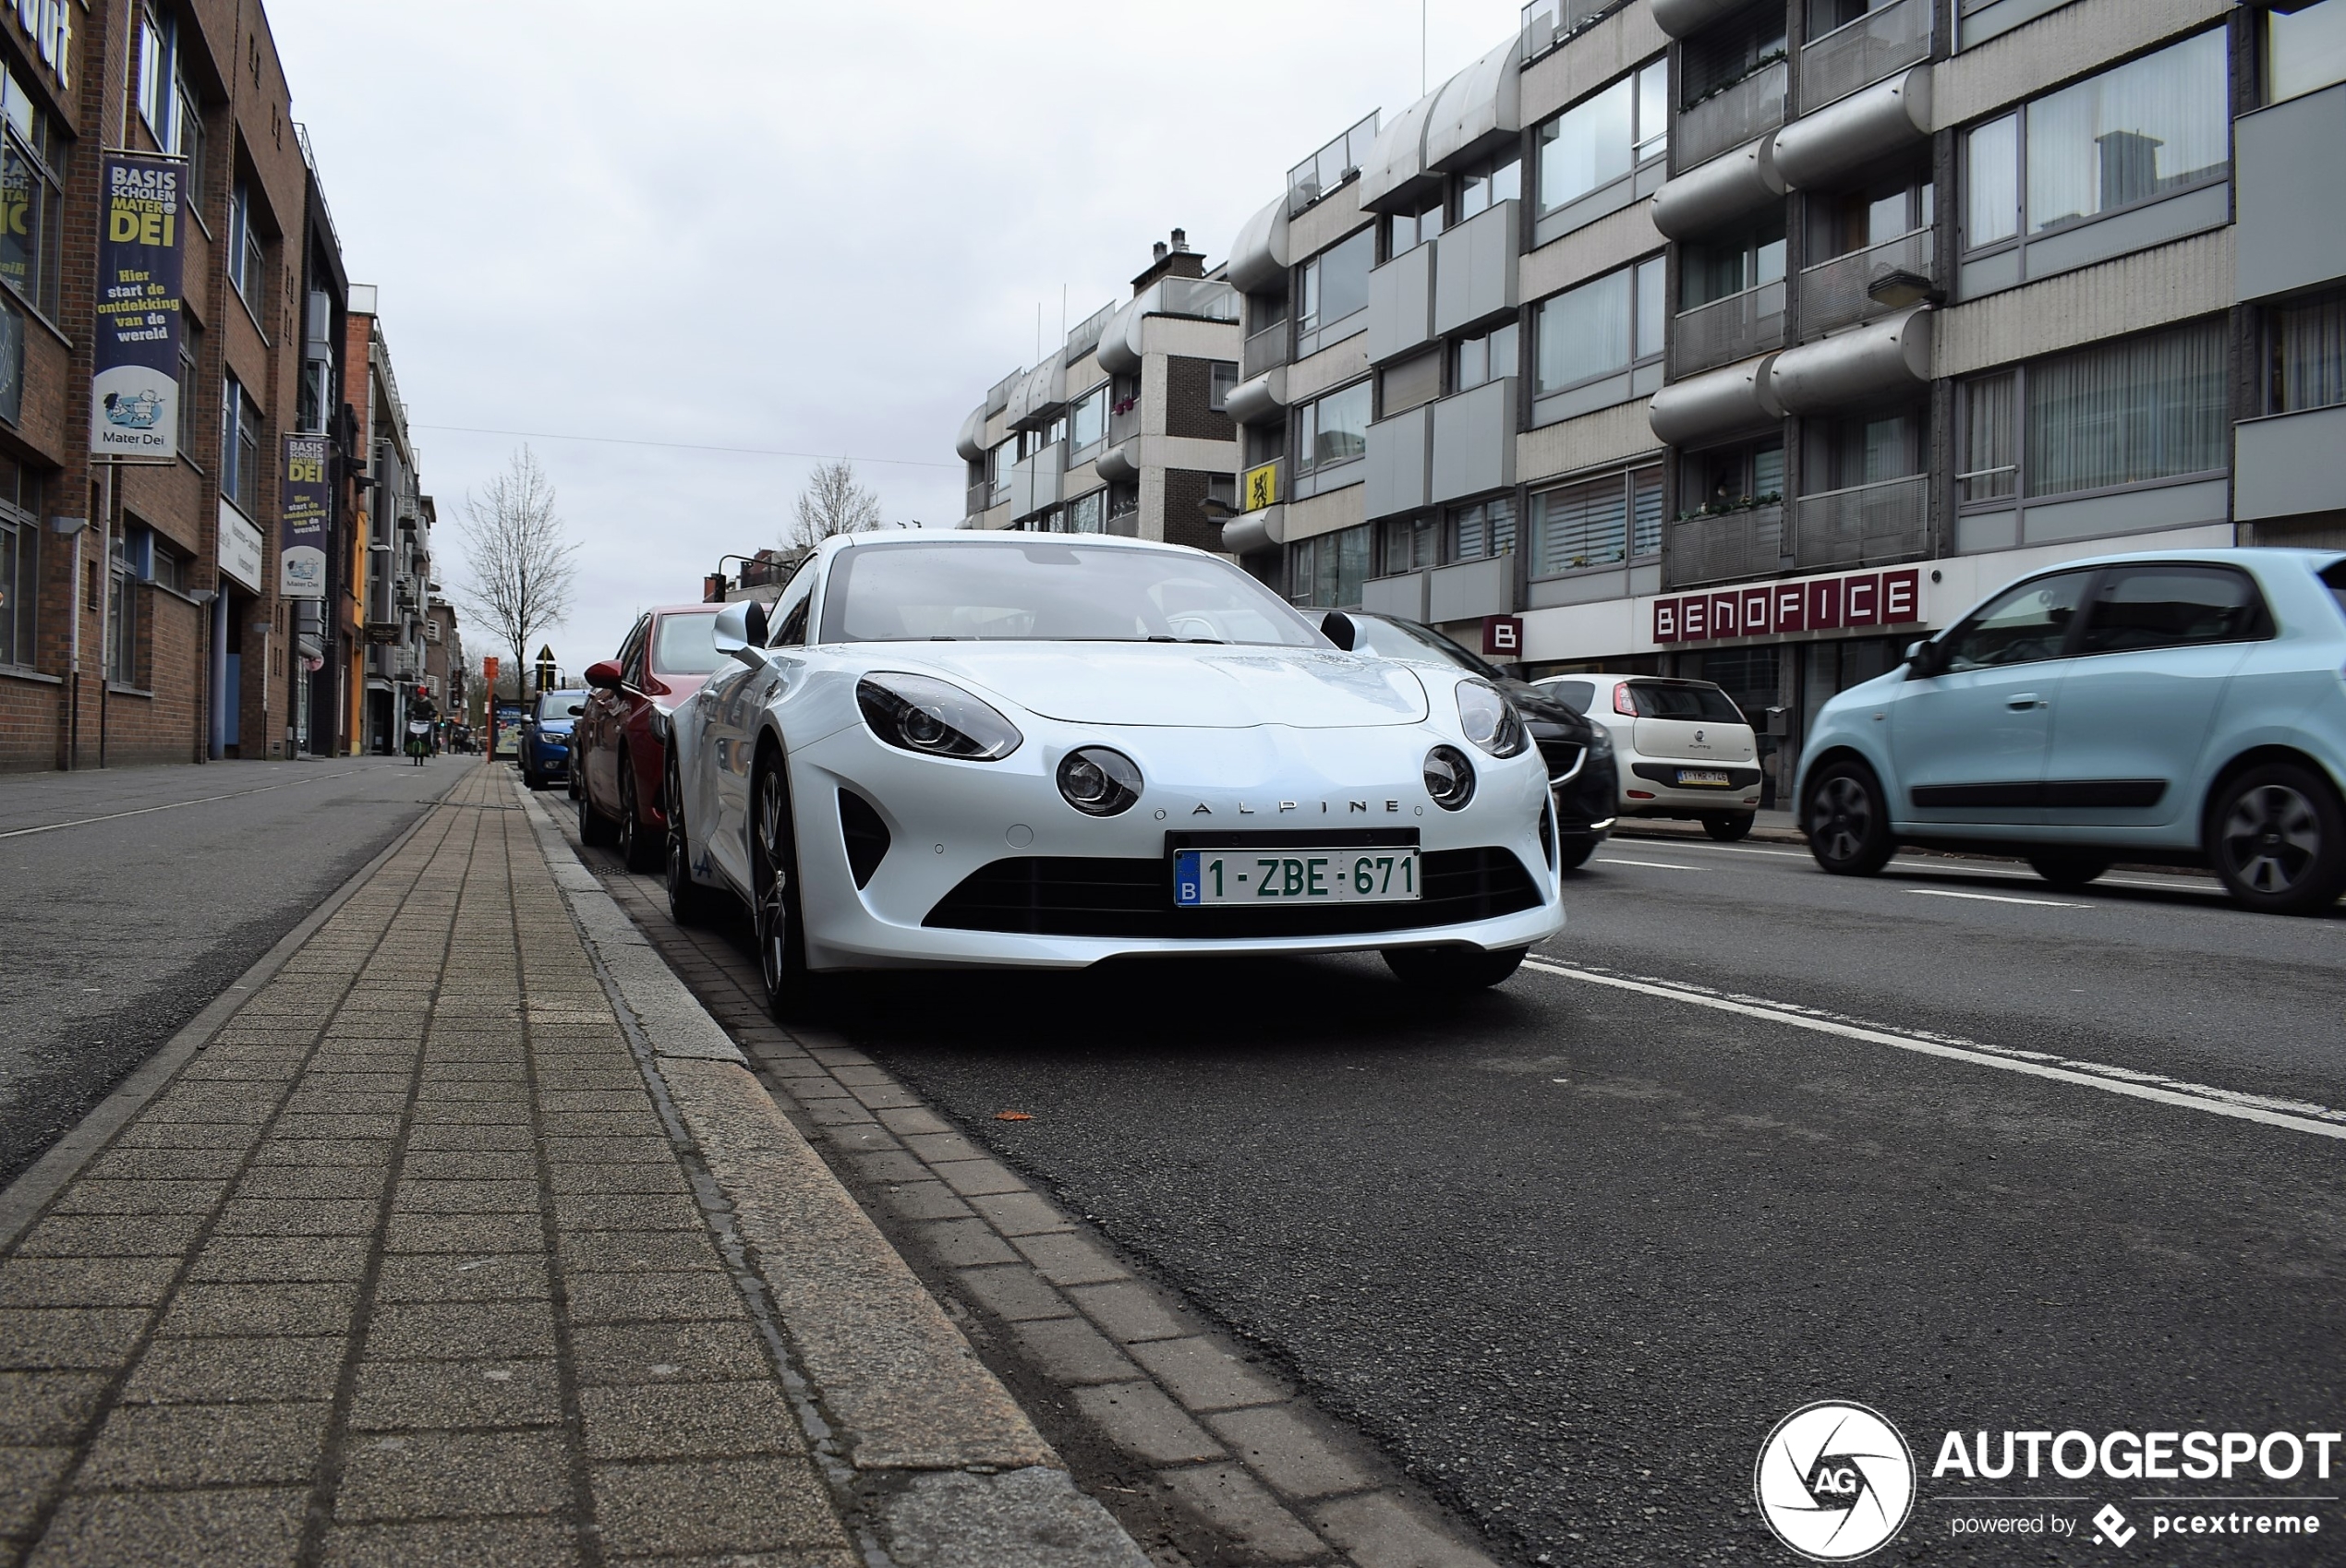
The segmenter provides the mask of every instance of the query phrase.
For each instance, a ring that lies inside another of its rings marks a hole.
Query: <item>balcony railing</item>
[[[1808,338],[1904,308],[1911,299],[1879,301],[1868,294],[1868,285],[1895,272],[1906,272],[1938,283],[1933,231],[1925,229],[1807,268],[1798,275],[1800,335]]]
[[[1782,126],[1788,74],[1784,61],[1778,60],[1680,112],[1672,129],[1675,168],[1683,172]]]
[[[1804,570],[1875,564],[1919,556],[1927,551],[1929,479],[1925,474],[1802,497],[1795,503],[1794,552],[1796,568]]]
[[[982,479],[967,487],[965,504],[965,516],[974,516],[987,510],[990,503],[994,486],[988,481]]]
[[[1667,525],[1664,567],[1666,585],[1675,588],[1774,573],[1781,566],[1784,512],[1779,503],[1746,511],[1675,521]]]
[[[1111,405],[1107,427],[1107,440],[1110,445],[1119,444],[1138,434],[1141,427],[1141,410],[1139,394],[1135,393],[1124,404]]]
[[[1810,113],[1930,56],[1935,0],[1897,0],[1806,44],[1798,66],[1801,112]]]
[[[1234,323],[1240,320],[1240,299],[1237,290],[1228,283],[1215,279],[1167,277],[1158,284],[1160,304],[1153,313]]]
[[[1291,338],[1289,320],[1282,319],[1254,332],[1246,339],[1242,348],[1240,376],[1241,380],[1251,380],[1265,371],[1289,362]]]
[[[1673,376],[1683,377],[1782,346],[1784,340],[1784,283],[1780,280],[1685,311],[1675,318],[1671,361]]]
[[[1300,212],[1357,174],[1373,144],[1378,127],[1378,115],[1373,112],[1290,170],[1287,208],[1290,217]]]
[[[1071,364],[1097,345],[1107,321],[1115,313],[1117,302],[1111,301],[1076,326],[1068,335],[1062,362]]]
[[[1626,0],[1533,0],[1521,8],[1522,59],[1527,63],[1538,58],[1589,23],[1624,4]]]

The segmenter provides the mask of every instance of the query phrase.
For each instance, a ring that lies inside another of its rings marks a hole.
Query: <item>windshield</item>
[[[1745,716],[1719,687],[1704,682],[1668,682],[1632,681],[1626,687],[1639,718],[1737,724],[1747,723]]]
[[[545,694],[538,700],[535,715],[540,722],[553,721],[567,722],[573,718],[573,706],[583,706],[590,694],[585,690],[574,691],[562,691]]]
[[[1362,615],[1350,616],[1355,628],[1355,651],[1373,653],[1382,657],[1423,661],[1429,658],[1449,663],[1486,678],[1500,679],[1500,672],[1457,644],[1430,628],[1415,622]]]
[[[720,659],[713,645],[715,612],[683,612],[659,617],[649,659],[654,672],[665,675],[706,675],[718,669]]]
[[[839,554],[830,571],[822,620],[822,641],[1006,640],[1227,643],[1302,647],[1327,645],[1310,622],[1243,572],[1210,557],[1165,551],[1039,541],[886,546],[852,548]]]

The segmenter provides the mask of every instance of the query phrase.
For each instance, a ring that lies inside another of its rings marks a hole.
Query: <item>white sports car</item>
[[[718,615],[716,646],[732,659],[671,716],[667,876],[677,919],[700,919],[716,889],[741,899],[754,917],[769,1001],[786,1012],[808,971],[917,966],[1078,968],[1124,955],[1311,953],[1376,949],[1403,981],[1447,988],[1494,984],[1564,923],[1546,769],[1500,691],[1454,667],[1348,653],[1350,626],[1340,615],[1316,625],[1235,566],[1196,549],[1099,537],[894,533],[833,537],[812,553],[771,608],[735,602]]]

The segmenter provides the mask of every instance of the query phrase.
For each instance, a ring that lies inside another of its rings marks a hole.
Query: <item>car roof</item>
[[[725,608],[723,604],[704,602],[653,607],[647,613],[660,617],[682,614],[707,613],[713,614]]]
[[[2246,567],[2269,566],[2285,561],[2294,561],[2316,573],[2346,558],[2346,553],[2332,549],[2313,549],[2269,547],[2227,547],[2188,549],[2132,551],[2086,557],[2050,564],[2017,577],[2013,581],[2062,570],[2136,563],[2225,563]]]
[[[1209,556],[1213,553],[1179,544],[1102,534],[1037,534],[1008,529],[929,529],[890,528],[833,537],[816,547],[817,550],[840,550],[857,548],[877,548],[908,543],[967,545],[991,543],[1050,541],[1056,543]]]
[[[1718,683],[1697,678],[1667,676],[1629,672],[1569,671],[1551,676],[1539,677],[1532,683],[1539,684],[1563,681],[1580,680],[1594,681],[1640,681],[1664,684],[1714,686]]]

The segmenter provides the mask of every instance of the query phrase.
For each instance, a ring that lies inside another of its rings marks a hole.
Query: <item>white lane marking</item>
[[[10,838],[150,814],[279,790],[303,784],[352,776],[370,769],[351,769],[331,774],[290,780],[278,784],[73,820],[0,832],[0,838]]]
[[[1663,869],[1696,871],[1703,868],[1681,863],[1622,859],[1614,857],[1601,856],[1597,859],[1602,863]]]
[[[1805,860],[1812,859],[1807,850],[1774,850],[1698,842],[1679,839],[1645,838],[1633,836],[1614,835],[1616,846],[1625,838],[1633,843],[1641,844],[1670,843],[1674,849],[1717,852],[1758,855]]]
[[[1524,966],[1545,973],[1917,1053],[2100,1090],[2108,1092],[2346,1140],[2346,1110],[2213,1087],[2134,1069],[1951,1037],[1899,1032],[1789,1003],[1734,995],[1653,979],[1625,977],[1527,958]]]
[[[2035,880],[2038,874],[2031,870],[1966,862],[1953,864],[1917,859],[1898,859],[1885,868],[1885,874],[1898,875],[1909,874],[1992,876]],[[2161,878],[2106,876],[2097,879],[2095,886],[2132,887],[2163,890],[2221,894],[2212,878],[2178,875]],[[1672,841],[1675,853],[1691,850],[1699,852],[1739,854],[1810,861],[1814,858],[1806,850],[1774,850],[1706,843]],[[1632,839],[1640,844],[1663,840]]]
[[[2022,898],[1944,889],[1920,889],[1909,888],[1909,892],[1917,895],[2042,907],[2080,909],[2095,907],[2087,903]]]

